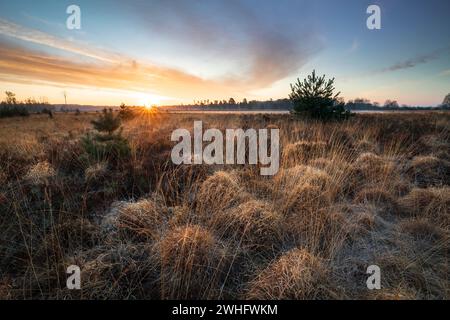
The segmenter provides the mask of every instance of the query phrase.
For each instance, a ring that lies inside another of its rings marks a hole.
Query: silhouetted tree
[[[384,104],[384,107],[387,108],[399,108],[399,105],[397,101],[393,100],[386,100]]]
[[[342,101],[338,100],[340,92],[335,94],[334,79],[325,80],[325,75],[320,77],[316,76],[315,70],[314,72],[301,82],[299,78],[296,83],[291,86],[292,93],[289,96],[293,104],[293,113],[299,115],[322,120],[341,119],[345,119],[350,116],[350,112],[346,110]]]
[[[442,104],[445,105],[450,106],[450,94],[448,94],[444,99]]]
[[[133,118],[134,117],[134,113],[131,107],[126,106],[123,102],[120,106],[119,115],[119,117],[123,120],[128,120]]]
[[[16,96],[15,93],[8,91],[5,92],[6,96],[6,104],[10,105],[14,105],[17,104]]]
[[[5,92],[6,96],[6,99],[0,103],[0,118],[8,117],[21,116],[28,116],[29,114],[26,103],[19,103],[16,99],[15,93],[8,91]]]

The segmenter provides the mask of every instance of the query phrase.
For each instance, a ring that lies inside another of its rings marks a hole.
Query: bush
[[[127,139],[126,139],[120,135],[113,135],[106,139],[100,135],[93,135],[89,134],[83,137],[81,141],[83,148],[89,159],[96,161],[104,161],[108,160],[125,158],[129,156],[131,151]]]
[[[0,106],[0,118],[12,117],[19,116],[26,117],[24,116],[29,116],[29,112],[25,107],[25,106],[19,104],[10,105],[5,103],[1,103]]]
[[[117,161],[130,155],[131,151],[128,140],[121,135],[121,131],[115,133],[113,132],[120,128],[121,120],[119,116],[114,116],[112,109],[104,109],[102,115],[96,120],[91,121],[95,129],[101,133],[99,134],[88,134],[81,139],[82,145],[89,159],[89,160],[102,161],[115,159]],[[106,134],[101,134],[103,132]]]
[[[338,99],[340,93],[334,94],[334,78],[332,79],[326,80],[324,75],[318,78],[314,70],[303,82],[297,79],[297,83],[291,86],[292,92],[289,97],[293,103],[294,106],[293,111],[294,114],[321,120],[340,120],[350,118],[351,113],[344,108],[344,103]]]
[[[51,109],[45,108],[41,111],[42,114],[46,114],[50,117],[48,118],[53,118],[53,113]]]
[[[120,128],[121,124],[121,120],[120,117],[115,117],[113,113],[112,109],[104,109],[102,114],[99,118],[99,119],[91,121],[91,122],[96,130],[100,132],[106,132],[108,136],[112,136],[114,132],[115,131]]]
[[[125,121],[125,120],[129,120],[133,118],[134,118],[135,115],[131,107],[126,106],[125,104],[121,104],[120,106],[119,115],[120,118]]]

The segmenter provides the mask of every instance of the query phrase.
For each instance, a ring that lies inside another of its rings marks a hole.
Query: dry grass
[[[449,172],[450,116],[445,113],[424,113],[360,115],[344,123],[320,123],[294,119],[287,115],[245,115],[145,113],[123,124],[123,133],[132,149],[127,157],[88,158],[79,139],[92,130],[90,122],[96,115],[55,114],[53,119],[36,115],[26,118],[0,119],[0,299],[238,299],[449,299],[448,264],[450,221],[450,176]],[[205,128],[280,128],[280,171],[274,177],[261,177],[257,166],[217,165],[174,166],[170,160],[170,133],[177,128],[191,129],[195,120],[202,120]],[[66,269],[69,264],[78,264],[82,271],[82,291],[66,290]],[[366,286],[367,266],[379,264],[382,274],[382,291],[369,291]]]
[[[161,297],[165,299],[202,299],[211,298],[220,295],[220,290],[224,280],[228,261],[226,251],[224,247],[214,236],[211,232],[200,226],[192,225],[175,228],[164,237],[158,245],[159,247],[161,259]]]
[[[258,200],[250,200],[232,209],[217,217],[212,218],[216,220],[211,223],[219,236],[235,240],[244,246],[256,249],[270,248],[275,247],[280,244],[281,236],[281,228],[282,218],[280,214],[272,209],[271,205]]]
[[[24,179],[35,185],[46,184],[48,184],[50,179],[55,177],[56,173],[52,166],[46,161],[44,161],[36,164],[31,167],[25,176]]]
[[[117,230],[120,236],[127,239],[139,239],[143,241],[154,240],[158,238],[168,219],[167,208],[150,199],[144,199],[137,202],[132,202],[119,204],[114,214],[107,215],[108,219],[105,219],[102,223],[104,227]]]
[[[299,249],[295,249],[284,254],[265,269],[250,282],[249,289],[246,297],[250,299],[265,300],[298,300],[331,298],[331,294],[329,286],[330,279],[329,270],[322,261],[305,250]]]
[[[207,216],[212,215],[217,212],[219,213],[243,201],[246,196],[245,191],[240,186],[239,179],[235,173],[231,172],[218,171],[209,177],[201,184],[196,200],[199,212],[200,212]]]
[[[413,219],[411,220],[405,220],[399,223],[400,232],[408,233],[416,240],[432,241],[435,242],[441,240],[445,237],[445,232],[434,224],[425,219]]]
[[[404,214],[420,218],[425,217],[430,219],[440,226],[442,226],[448,229],[450,226],[450,188],[446,186],[442,188],[425,188],[427,189],[417,188],[413,189],[409,194],[399,199],[399,202],[402,208]]]
[[[107,247],[98,247],[86,252],[82,256],[70,262],[80,266],[82,271],[81,276],[83,280],[84,286],[82,293],[84,298],[93,299],[131,299],[141,297],[151,298],[158,297],[158,293],[153,289],[158,273],[157,266],[158,259],[150,245],[142,244],[121,243],[115,246]]]
[[[398,211],[398,206],[395,198],[390,194],[384,190],[380,188],[365,188],[358,192],[354,200],[356,203],[363,204],[370,204],[374,206],[379,209],[379,213],[383,215],[396,214]]]
[[[97,181],[104,177],[108,172],[108,165],[105,161],[100,163],[96,163],[90,166],[85,169],[85,177],[86,181]]]
[[[419,156],[413,158],[409,164],[407,172],[417,185],[421,187],[434,186],[438,186],[446,183],[450,178],[450,162],[438,158],[434,156]]]

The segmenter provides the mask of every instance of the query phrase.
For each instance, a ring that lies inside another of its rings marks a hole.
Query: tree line
[[[38,100],[31,98],[26,99],[23,101],[18,101],[14,92],[6,91],[4,100],[0,102],[0,118],[8,117],[23,116],[29,116],[29,114],[33,112],[38,113],[44,113],[49,115],[49,117],[53,117],[53,113],[54,107],[49,104],[46,98],[41,98]]]

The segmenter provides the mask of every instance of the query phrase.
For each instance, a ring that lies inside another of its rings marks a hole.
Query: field
[[[24,118],[0,119],[0,299],[449,299],[450,165],[450,114],[437,112],[419,113],[362,114],[340,123],[323,123],[296,119],[286,114],[170,114],[148,112],[123,123],[123,135],[129,143],[130,152],[120,156],[87,153],[81,139],[94,129],[90,122],[97,114],[55,114],[53,120],[44,114]],[[202,120],[204,128],[280,128],[280,171],[273,177],[260,176],[258,166],[242,165],[174,165],[169,157],[174,144],[169,138],[175,128],[193,129],[194,120]],[[81,290],[67,290],[66,285],[66,268],[73,264],[81,267]],[[372,264],[381,268],[381,290],[368,290],[366,269]]]

